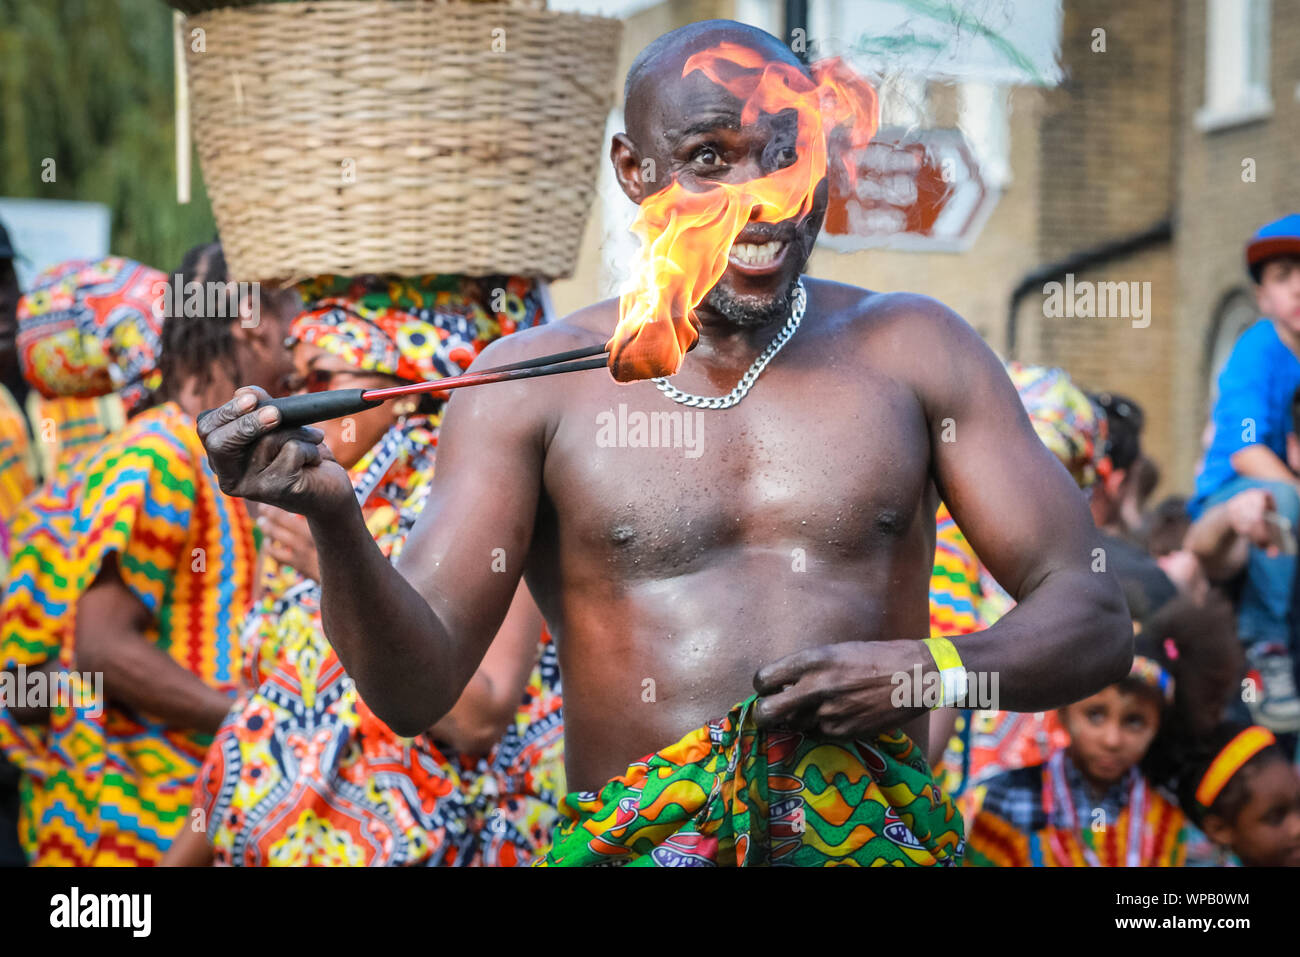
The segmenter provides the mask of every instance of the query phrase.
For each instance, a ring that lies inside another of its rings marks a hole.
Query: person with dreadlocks
[[[155,865],[183,822],[193,779],[212,736],[226,714],[240,669],[237,623],[250,603],[255,550],[252,517],[243,503],[222,495],[195,432],[195,417],[238,383],[251,378],[276,391],[287,370],[281,322],[248,320],[261,315],[257,303],[222,295],[215,300],[232,306],[215,315],[169,314],[161,329],[160,381],[156,394],[142,387],[123,431],[105,441],[80,464],[65,490],[67,510],[41,551],[50,575],[13,584],[6,598],[0,622],[6,646],[19,644],[33,617],[46,616],[69,691],[26,728],[14,753],[29,778],[22,811],[35,864]],[[190,251],[174,281],[226,291],[229,279],[219,245],[211,244]],[[177,290],[170,302],[187,301]]]

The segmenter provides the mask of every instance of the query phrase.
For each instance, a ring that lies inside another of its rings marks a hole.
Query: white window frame
[[[1271,0],[1206,0],[1205,102],[1194,118],[1197,128],[1205,132],[1229,128],[1267,118],[1273,113],[1273,105],[1270,90],[1271,48],[1270,35],[1272,7]]]
[[[959,117],[958,126],[966,135],[967,140],[980,162],[981,173],[987,185],[998,190],[1004,189],[1011,184],[1009,91],[1006,87],[997,84],[975,81],[965,81],[958,87]]]

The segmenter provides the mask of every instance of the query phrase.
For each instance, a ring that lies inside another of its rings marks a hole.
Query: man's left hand
[[[759,727],[787,727],[833,738],[871,737],[883,731],[896,729],[927,711],[922,707],[897,708],[892,701],[898,683],[895,676],[902,673],[911,684],[916,664],[932,671],[932,658],[922,642],[909,640],[890,641],[852,641],[801,650],[760,668],[754,676],[754,687],[760,694],[754,716]]]

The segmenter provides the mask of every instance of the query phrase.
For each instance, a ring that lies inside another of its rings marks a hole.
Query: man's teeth
[[[781,252],[785,243],[781,241],[772,241],[761,245],[734,243],[730,251],[730,259],[748,266],[763,266],[771,264]]]

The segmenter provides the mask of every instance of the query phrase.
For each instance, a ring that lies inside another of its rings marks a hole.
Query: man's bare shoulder
[[[489,367],[604,343],[612,333],[617,320],[618,299],[607,299],[579,310],[559,320],[502,337],[486,347],[471,366],[472,371]]]
[[[880,292],[835,282],[813,280],[808,283],[812,303],[818,307],[826,334],[868,347],[872,353],[898,361],[913,357],[923,360],[933,357],[935,351],[952,355],[959,360],[978,344],[978,352],[987,352],[987,346],[969,323],[953,310],[932,297],[910,292]]]
[[[879,292],[843,283],[821,280],[805,280],[814,303],[820,304],[822,312],[837,325],[847,325],[858,335],[882,332],[910,336],[948,333],[958,328],[969,329],[969,324],[959,315],[941,302],[928,296],[910,292]]]
[[[818,282],[809,285],[810,295],[823,304],[823,334],[833,338],[837,355],[852,355],[857,362],[871,366],[891,378],[908,384],[928,408],[943,407],[963,383],[1006,378],[1000,361],[976,330],[964,318],[935,298],[911,292],[876,292],[840,283]]]

